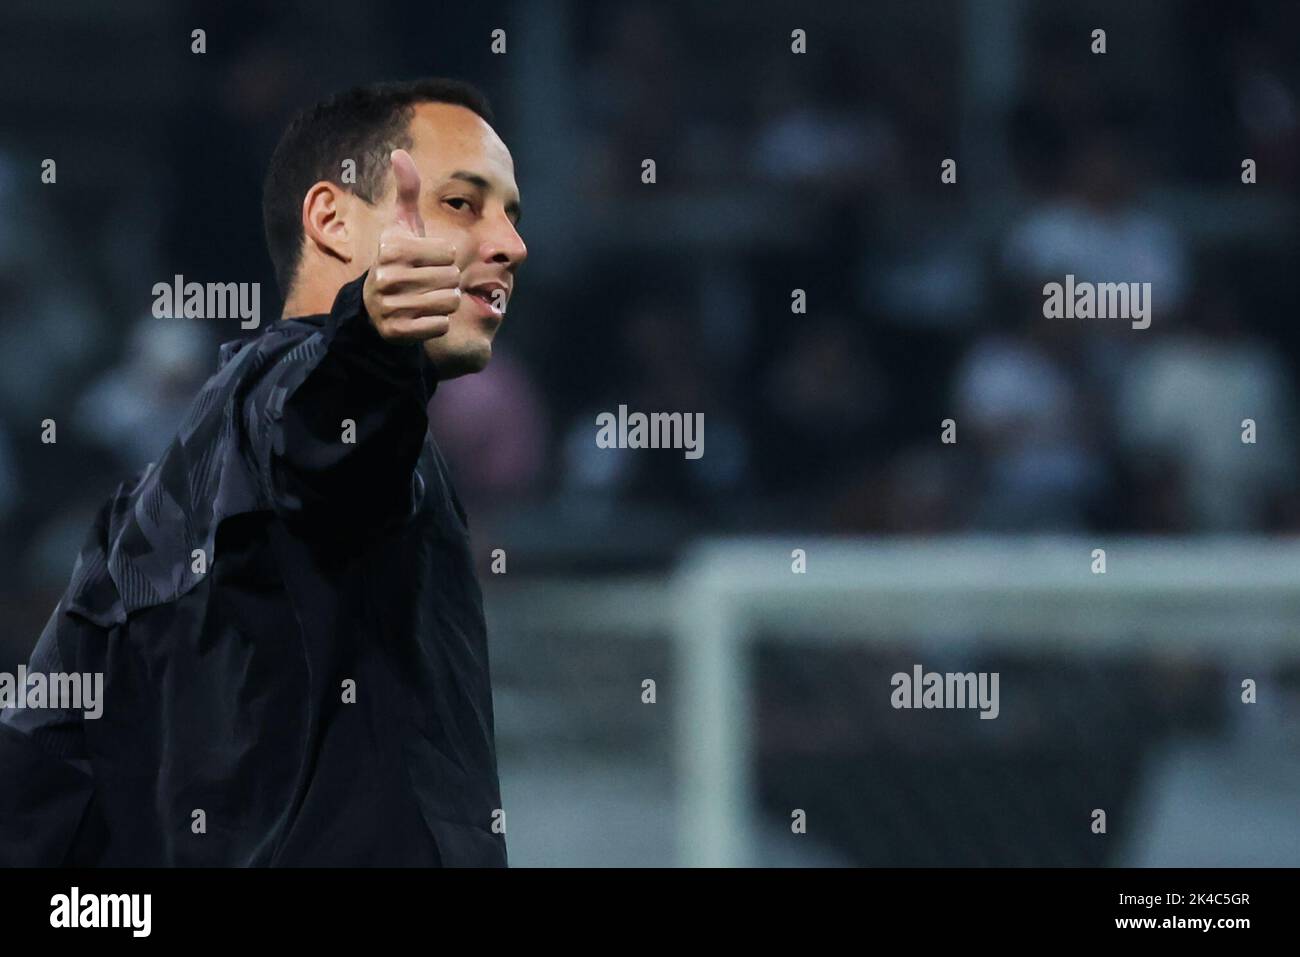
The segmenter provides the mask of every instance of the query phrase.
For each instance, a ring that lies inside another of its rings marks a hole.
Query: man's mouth
[[[507,298],[507,291],[501,283],[487,283],[468,288],[464,291],[468,297],[477,304],[480,312],[500,318],[504,316]]]

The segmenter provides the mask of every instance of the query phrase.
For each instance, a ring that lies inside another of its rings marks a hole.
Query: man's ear
[[[309,249],[315,249],[323,254],[349,264],[356,254],[353,248],[358,226],[352,222],[354,197],[329,181],[321,181],[314,184],[305,195],[302,208],[303,233]]]

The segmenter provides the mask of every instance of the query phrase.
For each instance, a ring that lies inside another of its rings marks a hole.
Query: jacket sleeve
[[[419,482],[416,470],[428,427],[427,403],[437,383],[420,343],[392,343],[381,338],[369,320],[362,299],[364,275],[342,287],[325,324],[269,362],[248,395],[243,413],[248,421],[259,480],[276,513],[289,520],[303,522],[320,534],[365,532],[403,523],[412,513]]]
[[[104,839],[94,800],[94,778],[87,750],[83,712],[56,708],[25,709],[7,708],[0,710],[0,867],[49,867],[92,862]],[[34,649],[29,670],[49,674],[66,672],[58,646],[60,626],[75,629],[82,626],[63,615],[63,605],[59,605]]]

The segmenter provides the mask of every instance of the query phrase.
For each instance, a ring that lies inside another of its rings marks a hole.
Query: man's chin
[[[491,340],[485,337],[453,345],[445,342],[440,338],[425,341],[425,351],[436,371],[440,381],[482,371],[488,364],[491,358],[492,350]]]

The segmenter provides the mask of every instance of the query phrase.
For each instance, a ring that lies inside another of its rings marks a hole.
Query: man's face
[[[421,177],[419,209],[427,237],[439,237],[454,245],[461,274],[461,302],[445,334],[425,341],[424,348],[442,379],[482,370],[491,357],[492,342],[513,290],[517,270],[528,254],[518,230],[519,196],[510,153],[489,124],[469,109],[452,104],[430,103],[416,105],[409,129],[413,144],[408,150]],[[395,184],[390,181],[384,198],[376,204],[367,242],[374,249],[384,225],[391,221],[396,199]],[[479,295],[468,290],[488,285]]]

